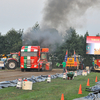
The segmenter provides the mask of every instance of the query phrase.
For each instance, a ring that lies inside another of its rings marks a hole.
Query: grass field
[[[98,77],[98,81],[99,81],[100,75],[100,73],[95,73],[93,72],[91,73],[86,76],[78,76],[73,79],[75,80],[63,80],[62,78],[52,79],[51,83],[47,83],[45,80],[45,82],[35,83],[33,85],[33,89],[31,91],[25,90],[16,89],[16,87],[11,87],[5,88],[0,90],[0,100],[61,100],[61,96],[63,92],[64,95],[64,100],[74,100],[72,99],[83,97],[88,95],[90,93],[84,90],[88,86],[86,86],[88,78],[89,78],[90,82],[90,87],[95,85],[96,84],[95,81],[96,76]],[[79,87],[80,83],[82,87],[82,94],[78,94]]]

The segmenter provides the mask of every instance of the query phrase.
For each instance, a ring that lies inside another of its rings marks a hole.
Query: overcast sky
[[[17,30],[22,29],[24,29],[25,32],[29,27],[32,27],[38,20],[38,22],[40,25],[43,18],[43,8],[46,6],[45,3],[46,0],[0,0],[0,31],[2,34],[6,34],[9,30],[13,28]],[[78,34],[80,34],[85,35],[83,34],[87,32],[85,31],[88,31],[90,35],[97,35],[95,34],[100,33],[100,5],[99,7],[95,7],[87,9],[87,10],[83,15],[81,20],[81,18],[77,19],[77,24],[81,24],[79,23],[83,22],[83,25],[79,25],[77,28],[74,24],[73,28],[74,26]],[[84,18],[84,23],[83,21]]]
[[[100,35],[100,27],[99,29],[100,23],[100,12],[99,14],[100,10],[100,9],[96,8],[90,8],[92,9],[88,9],[85,15],[84,14],[85,21],[84,25],[80,28],[77,28],[77,32],[81,34],[83,34],[87,31],[90,33],[88,34],[94,36],[99,33]],[[80,19],[80,21],[81,21],[81,20]]]
[[[44,5],[44,1],[46,0],[0,0],[0,32],[3,34],[8,32],[6,31],[8,31],[12,28],[16,29],[16,30],[20,29],[24,29],[25,30],[29,28],[30,27],[31,27],[38,21],[39,24],[42,18],[42,10]]]

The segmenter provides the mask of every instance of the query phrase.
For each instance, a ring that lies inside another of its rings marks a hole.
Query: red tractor
[[[16,69],[19,65],[20,67],[20,52],[15,52],[17,53],[11,53],[9,54],[9,58],[7,58],[5,65],[6,68],[7,66],[7,69]]]

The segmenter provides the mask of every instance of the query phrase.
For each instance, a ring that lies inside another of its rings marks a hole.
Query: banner
[[[87,36],[86,39],[86,54],[100,55],[100,36]]]

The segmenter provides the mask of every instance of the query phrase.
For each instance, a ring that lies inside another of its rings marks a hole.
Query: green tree
[[[89,34],[87,31],[84,36],[84,40],[83,41],[84,45],[83,50],[83,59],[82,63],[86,64],[84,65],[87,66],[88,66],[92,64],[91,57],[89,54],[86,54],[86,37],[90,35]]]
[[[4,51],[5,53],[16,52],[20,51],[22,44],[22,36],[23,30],[21,31],[22,30],[16,31],[15,29],[11,29],[10,32],[9,30],[5,36],[5,47]]]
[[[40,28],[40,26],[37,21],[34,26],[33,26],[31,31],[38,31]]]
[[[85,48],[86,44],[86,37],[88,34],[87,32],[85,36],[85,37],[81,35],[80,36],[76,33],[75,29],[70,28],[70,31],[66,31],[68,32],[66,36],[65,34],[64,43],[60,46],[58,46],[56,51],[57,55],[58,58],[60,63],[64,60],[66,52],[67,49],[68,51],[68,57],[74,54],[74,49],[76,53],[77,54],[82,56],[82,57],[86,56],[86,49],[85,51],[86,47]]]
[[[100,36],[99,32],[97,35],[96,33],[96,36]]]
[[[4,53],[5,43],[5,36],[0,35],[0,54],[3,54]]]
[[[68,30],[66,35],[64,37],[64,43],[60,46],[58,46],[56,52],[60,63],[63,61],[65,56],[66,50],[68,50],[68,56],[71,56],[71,54],[74,54],[74,49],[75,51],[79,50],[78,42],[79,43],[80,43],[79,40],[79,34],[78,36],[75,30],[75,29],[70,28],[70,30]]]
[[[38,34],[40,30],[40,27],[37,21],[34,26],[25,34],[23,34],[23,45],[27,45],[27,46],[31,45],[35,45],[33,46],[39,45],[38,40],[36,39],[37,38],[33,39],[35,35],[37,35]]]

